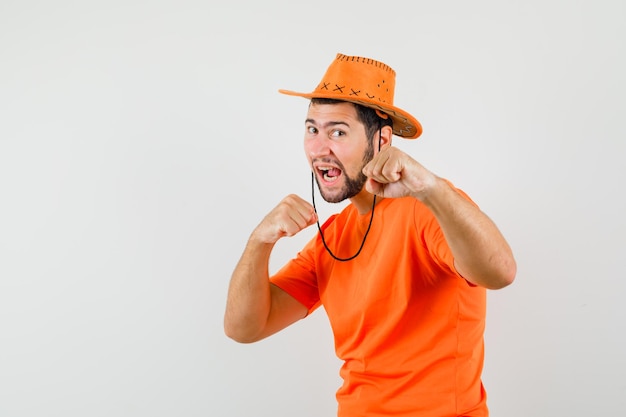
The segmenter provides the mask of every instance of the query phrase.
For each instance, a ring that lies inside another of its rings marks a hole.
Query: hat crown
[[[393,105],[396,72],[390,67],[382,62],[367,58],[356,56],[349,56],[339,53],[328,68],[322,80],[318,85],[315,91],[342,100],[364,100]]]
[[[393,133],[401,137],[414,139],[420,136],[422,132],[422,127],[418,120],[406,111],[394,106],[395,72],[392,68],[381,62],[368,58],[356,56],[350,56],[338,53],[335,59],[328,68],[322,79],[313,92],[305,93],[288,90],[279,89],[280,93],[312,99],[317,98],[324,98],[350,102],[374,109],[383,113],[391,118],[393,123]]]

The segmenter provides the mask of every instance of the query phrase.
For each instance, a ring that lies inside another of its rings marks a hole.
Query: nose
[[[331,154],[330,143],[330,139],[325,137],[322,135],[318,135],[313,138],[309,138],[305,139],[305,148],[306,152],[311,159],[327,156]]]

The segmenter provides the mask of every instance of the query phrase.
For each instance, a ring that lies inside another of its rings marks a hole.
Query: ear
[[[383,146],[390,145],[392,144],[393,131],[391,126],[383,126],[380,132],[381,136],[380,137],[380,147],[382,148]]]

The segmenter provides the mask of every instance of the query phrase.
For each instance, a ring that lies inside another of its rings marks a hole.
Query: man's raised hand
[[[429,189],[435,184],[436,176],[408,155],[397,148],[390,146],[384,146],[363,169],[362,171],[368,178],[365,186],[368,192],[386,198],[396,198],[408,196],[413,196],[421,200],[425,197]]]
[[[293,194],[286,197],[271,211],[265,217],[253,232],[251,238],[260,242],[273,244],[281,238],[286,237],[293,236],[302,230],[314,224],[317,220],[317,216],[313,207],[310,203],[296,195]]]

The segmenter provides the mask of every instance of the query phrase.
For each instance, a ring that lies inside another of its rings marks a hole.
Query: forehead
[[[355,105],[348,102],[344,102],[340,103],[325,104],[315,103],[311,103],[308,109],[307,118],[315,120],[317,122],[321,122],[329,120],[338,121],[345,121],[358,122],[358,117]]]

